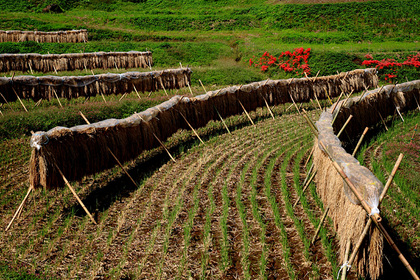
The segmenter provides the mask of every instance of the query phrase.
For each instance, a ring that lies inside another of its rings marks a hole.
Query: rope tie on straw
[[[373,207],[371,210],[371,213],[368,215],[371,216],[375,214],[379,214],[380,212],[378,208],[377,207]]]
[[[338,271],[337,279],[339,279],[339,274],[340,276],[341,271],[347,267],[347,271],[349,271],[351,268],[351,264],[350,266],[348,261],[346,261],[340,268],[339,273]]]
[[[33,136],[40,135],[42,135],[46,137],[46,138],[45,142],[41,143],[37,143],[36,141],[32,142],[31,140],[31,146],[37,149],[38,151],[41,147],[41,145],[45,145],[48,144],[50,139],[49,138],[46,134],[42,133],[34,133]]]

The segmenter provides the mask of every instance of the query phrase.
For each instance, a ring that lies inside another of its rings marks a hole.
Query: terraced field
[[[302,117],[295,115],[285,115],[257,122],[256,127],[249,126],[209,139],[205,144],[195,145],[185,153],[178,154],[176,163],[166,160],[166,155],[152,151],[128,166],[139,182],[138,188],[132,187],[121,171],[116,168],[74,184],[79,194],[97,218],[98,226],[93,225],[78,206],[68,190],[53,192],[38,192],[25,208],[18,222],[6,233],[1,231],[0,258],[11,267],[25,267],[31,272],[43,271],[58,278],[74,278],[93,279],[97,277],[129,279],[133,278],[162,279],[175,278],[240,279],[325,279],[337,272],[334,250],[334,238],[325,230],[321,231],[320,238],[313,247],[309,244],[324,209],[313,188],[293,210],[292,205],[301,193],[301,184],[306,175],[303,167],[312,146],[312,136]],[[1,166],[3,175],[14,169],[10,176],[2,176],[0,195],[1,228],[6,226],[24,193],[27,186],[27,164],[30,155],[26,139],[1,144],[23,148],[14,156],[1,157],[14,159]],[[145,171],[147,166],[154,166],[155,170]],[[2,151],[10,150],[2,147]]]

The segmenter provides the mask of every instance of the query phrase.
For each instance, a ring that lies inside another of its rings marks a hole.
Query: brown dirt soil
[[[170,278],[195,279],[199,278],[216,279],[255,279],[263,276],[269,279],[287,279],[294,273],[298,279],[330,278],[332,269],[320,241],[310,248],[309,259],[304,256],[304,246],[295,224],[285,209],[285,195],[282,191],[280,166],[287,165],[286,176],[289,203],[293,203],[297,197],[293,179],[293,168],[297,152],[303,149],[308,156],[310,147],[305,141],[310,131],[299,116],[293,115],[257,122],[257,128],[247,127],[210,139],[206,144],[193,147],[185,153],[178,156],[176,164],[170,161],[159,164],[146,175],[146,171],[135,171],[152,164],[153,155],[147,156],[126,166],[140,185],[135,189],[118,167],[73,184],[81,198],[96,217],[99,225],[94,225],[79,207],[67,189],[49,192],[37,191],[24,208],[22,215],[9,231],[0,233],[0,261],[13,268],[24,267],[30,272],[47,271],[49,275],[62,279],[166,279]],[[0,190],[5,202],[0,209],[0,227],[5,227],[22,199],[26,188],[27,172],[26,164],[29,152],[18,161],[2,166],[2,170],[13,169],[16,173],[13,180],[5,180]],[[280,215],[280,219],[286,230],[287,240],[282,240],[281,228],[276,224],[273,205],[266,193],[265,180],[266,176],[271,180],[270,196],[274,197]],[[302,206],[298,205],[293,214],[304,224],[305,236],[310,239],[314,232],[314,228]],[[322,212],[308,192],[309,210],[320,216]],[[237,202],[238,188],[241,192],[240,201],[243,205],[245,220],[244,224]],[[285,259],[283,244],[287,244],[291,253],[290,259]],[[275,161],[273,173],[266,175],[268,166],[271,160]],[[305,170],[301,168],[299,175],[302,181],[305,176]],[[164,153],[156,153],[157,158],[168,158]],[[244,237],[248,237],[248,251],[244,246]],[[292,158],[284,158],[288,151],[292,152]],[[316,267],[320,274],[313,274],[312,266]],[[287,267],[288,262],[292,264],[292,273]],[[224,229],[224,215],[226,215],[226,233]],[[255,206],[252,198],[255,193]]]

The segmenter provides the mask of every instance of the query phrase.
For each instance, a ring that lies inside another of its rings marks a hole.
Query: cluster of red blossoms
[[[260,68],[262,72],[266,71],[270,68],[281,69],[286,72],[296,74],[297,76],[306,74],[309,75],[310,73],[310,68],[308,64],[308,61],[310,54],[311,49],[309,48],[305,50],[304,48],[296,48],[293,52],[287,51],[282,53],[278,58],[270,54],[266,51],[259,59],[255,59],[255,56],[249,60],[249,65],[255,67]]]
[[[392,83],[392,79],[397,77],[400,68],[405,67],[403,66],[411,67],[413,66],[417,68],[420,67],[420,53],[410,56],[403,62],[398,62],[394,59],[388,59],[388,58],[381,60],[374,60],[371,54],[364,55],[367,60],[362,61],[362,65],[368,66],[374,66],[380,72],[384,72],[384,79],[390,83]]]

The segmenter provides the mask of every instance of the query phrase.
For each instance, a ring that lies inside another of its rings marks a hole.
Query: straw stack
[[[6,31],[0,29],[0,42],[12,42],[35,41],[41,43],[73,43],[88,42],[88,33],[86,29],[80,30],[57,31],[53,32],[31,31],[10,30]]]
[[[153,64],[152,55],[150,51],[143,52],[135,51],[131,51],[129,52],[105,52],[83,53],[55,54],[45,54],[43,55],[34,53],[18,54],[0,54],[0,72],[20,71],[25,72],[31,70],[41,72],[64,71],[82,70],[86,67],[90,69],[99,69],[97,68],[108,69],[117,67],[120,68],[146,68]]]
[[[379,180],[366,168],[360,165],[357,160],[345,151],[341,146],[341,142],[333,132],[339,130],[349,115],[354,115],[353,119],[346,128],[347,134],[355,138],[362,132],[365,127],[373,125],[380,121],[379,112],[385,117],[393,114],[397,105],[400,111],[405,111],[416,108],[415,96],[420,96],[420,80],[393,86],[387,86],[367,92],[362,99],[355,97],[348,99],[345,105],[341,106],[340,113],[337,109],[334,114],[338,114],[333,126],[331,124],[334,117],[331,113],[331,108],[322,113],[317,125],[318,131],[318,139],[325,144],[329,152],[361,194],[363,198],[371,208],[376,208],[379,202],[379,198],[383,187]],[[331,161],[321,148],[316,139],[314,154],[314,165],[318,171],[316,176],[317,190],[325,206],[329,206],[331,210],[329,215],[332,219],[340,241],[340,258],[343,263],[347,239],[354,247],[368,220],[365,210],[359,205],[359,201],[349,189],[335,169]],[[369,235],[357,256],[353,265],[361,276],[369,275],[373,279],[377,279],[382,272],[383,238],[376,227],[370,229]]]
[[[212,91],[192,98],[176,96],[165,102],[140,113],[121,120],[111,119],[88,125],[76,126],[71,128],[57,127],[45,132],[36,132],[31,139],[33,150],[30,163],[30,184],[37,188],[42,187],[48,189],[59,188],[65,184],[53,164],[53,160],[49,157],[53,156],[68,180],[78,180],[87,175],[102,171],[115,165],[115,161],[103,148],[108,146],[122,163],[135,158],[143,151],[160,146],[153,133],[163,142],[180,128],[190,129],[182,116],[185,116],[188,121],[194,128],[203,127],[211,120],[219,119],[217,112],[224,118],[232,115],[241,114],[243,110],[238,101],[239,100],[248,112],[260,107],[266,106],[265,99],[271,105],[275,105],[290,102],[290,95],[300,101],[309,101],[313,93],[309,88],[314,88],[311,84],[296,79],[292,81],[288,80],[265,81],[257,82],[242,86],[235,86],[216,91]],[[365,76],[372,77],[376,72],[374,68],[366,70],[356,70],[348,73],[347,78],[359,80],[358,88],[362,89]],[[340,77],[334,76],[318,78],[327,84],[332,80],[331,84],[346,85],[346,81],[337,82]],[[337,88],[330,88],[336,95],[341,91]],[[296,87],[295,83],[300,83],[303,88]],[[136,86],[138,90],[143,90],[140,85]],[[366,83],[370,86],[376,86],[376,84]]]
[[[178,89],[184,87],[191,82],[191,74],[192,72],[190,68],[184,68],[180,69],[170,69],[162,71],[146,72],[129,72],[121,74],[107,74],[80,76],[43,76],[39,77],[31,76],[18,76],[13,78],[4,78],[0,77],[0,91],[5,97],[8,102],[15,101],[17,97],[14,91],[18,93],[20,98],[31,99],[37,101],[41,99],[48,100],[54,99],[56,93],[59,98],[65,98],[69,99],[81,97],[88,97],[95,96],[101,92],[105,95],[128,93],[134,91],[134,86],[138,91],[147,92],[152,92],[163,89],[162,84],[165,89]],[[0,103],[5,102],[4,99],[0,99]]]

